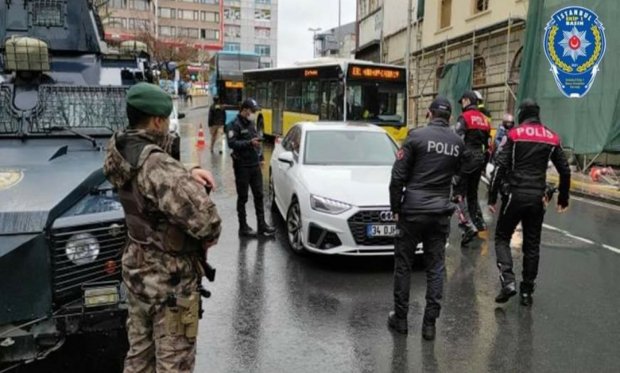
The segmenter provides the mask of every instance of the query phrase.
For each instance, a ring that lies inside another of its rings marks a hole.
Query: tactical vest
[[[488,132],[490,132],[491,128],[488,120],[486,116],[480,112],[476,110],[468,110],[464,112],[463,111],[462,115],[465,121],[467,131],[468,130],[478,130]]]
[[[149,211],[147,202],[139,191],[136,171],[136,175],[118,191],[119,197],[125,213],[129,239],[133,242],[145,248],[159,250],[172,255],[185,255],[199,252],[201,245],[200,241],[192,237],[187,234],[177,226],[169,222],[163,213],[155,211]],[[161,151],[156,149],[147,149],[146,159],[152,154]]]

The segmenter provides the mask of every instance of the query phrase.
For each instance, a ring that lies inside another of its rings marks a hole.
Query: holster
[[[176,297],[173,304],[170,302],[166,305],[164,318],[165,320],[167,334],[170,336],[178,336],[183,335],[190,339],[196,339],[198,332],[198,326],[200,306],[200,295],[196,290],[188,297]]]

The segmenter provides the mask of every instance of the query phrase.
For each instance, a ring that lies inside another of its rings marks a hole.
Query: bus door
[[[273,81],[272,104],[272,108],[273,112],[272,117],[272,135],[278,136],[283,134],[283,115],[285,100],[285,87],[284,82],[280,81]]]

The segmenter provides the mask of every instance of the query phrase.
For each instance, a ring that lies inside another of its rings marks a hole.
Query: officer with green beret
[[[187,169],[180,161],[171,155],[172,142],[168,127],[172,104],[172,98],[157,86],[141,82],[130,89],[126,98],[129,127],[114,134],[108,147],[104,167],[105,176],[117,189],[125,214],[129,241],[122,258],[122,276],[127,289],[128,312],[127,329],[130,346],[125,362],[124,372],[192,372],[194,367],[200,300],[198,289],[202,275],[200,271],[200,254],[216,244],[221,231],[221,221],[215,206],[203,186],[214,187],[213,177],[209,172],[198,168]]]

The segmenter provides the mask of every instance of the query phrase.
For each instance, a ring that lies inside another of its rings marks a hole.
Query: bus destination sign
[[[244,87],[244,83],[242,82],[226,81],[225,84],[225,88],[239,89],[243,89]]]
[[[397,69],[384,67],[362,66],[349,66],[349,78],[362,79],[384,80],[393,81],[399,81],[404,80],[404,75],[402,71]]]
[[[318,77],[319,75],[319,71],[316,69],[305,69],[304,72],[304,77]]]

